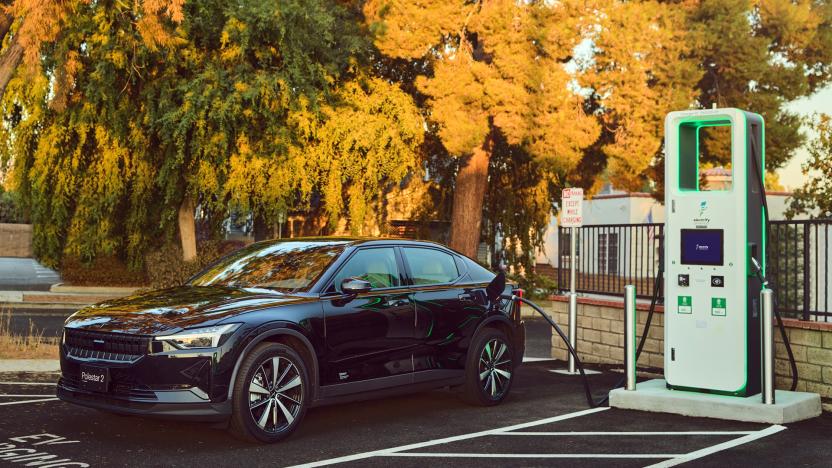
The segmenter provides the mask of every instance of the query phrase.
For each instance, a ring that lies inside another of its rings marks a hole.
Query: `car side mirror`
[[[372,285],[367,281],[362,280],[357,278],[345,278],[341,284],[341,291],[345,294],[351,295],[355,295],[367,292],[372,289]]]

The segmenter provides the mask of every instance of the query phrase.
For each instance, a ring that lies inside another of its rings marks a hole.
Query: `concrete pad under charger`
[[[822,411],[820,395],[812,393],[777,390],[775,394],[775,405],[763,405],[759,394],[747,397],[738,397],[668,389],[664,379],[656,379],[639,383],[635,391],[628,391],[620,387],[610,392],[609,405],[615,408],[669,413],[695,417],[706,417],[720,419],[775,424],[789,423],[818,417]]]

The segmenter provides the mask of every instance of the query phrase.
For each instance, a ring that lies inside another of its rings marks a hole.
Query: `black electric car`
[[[61,400],[116,413],[228,422],[233,433],[250,440],[274,443],[295,430],[309,406],[445,387],[457,387],[468,402],[491,406],[503,400],[510,390],[515,367],[523,360],[525,332],[516,303],[500,297],[512,293],[512,287],[472,260],[441,245],[429,242],[392,239],[309,238],[259,242],[233,253],[196,275],[185,285],[98,304],[76,312],[66,320],[60,354],[62,374],[56,393]]]

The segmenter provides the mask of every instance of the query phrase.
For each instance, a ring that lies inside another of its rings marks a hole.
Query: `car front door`
[[[416,344],[415,329],[415,309],[404,281],[402,262],[395,247],[367,247],[354,252],[341,269],[336,273],[323,303],[325,319],[326,354],[322,368],[322,383],[325,397],[410,383],[412,376],[412,353]],[[351,296],[341,293],[341,283],[348,278],[356,278],[369,282],[372,287],[370,291]],[[365,385],[351,385],[361,382]]]
[[[463,273],[464,263],[456,261],[454,255],[440,249],[424,247],[402,247],[401,251],[412,285],[417,317],[416,335],[420,343],[414,354],[414,369],[417,379],[448,378],[461,373],[464,369],[467,349],[472,334],[486,310],[484,290],[480,285],[463,285],[458,282]]]

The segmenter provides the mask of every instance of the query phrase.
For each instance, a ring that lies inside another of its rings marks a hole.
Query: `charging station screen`
[[[717,229],[681,229],[681,263],[691,265],[723,265],[723,240],[724,234],[723,230]]]

